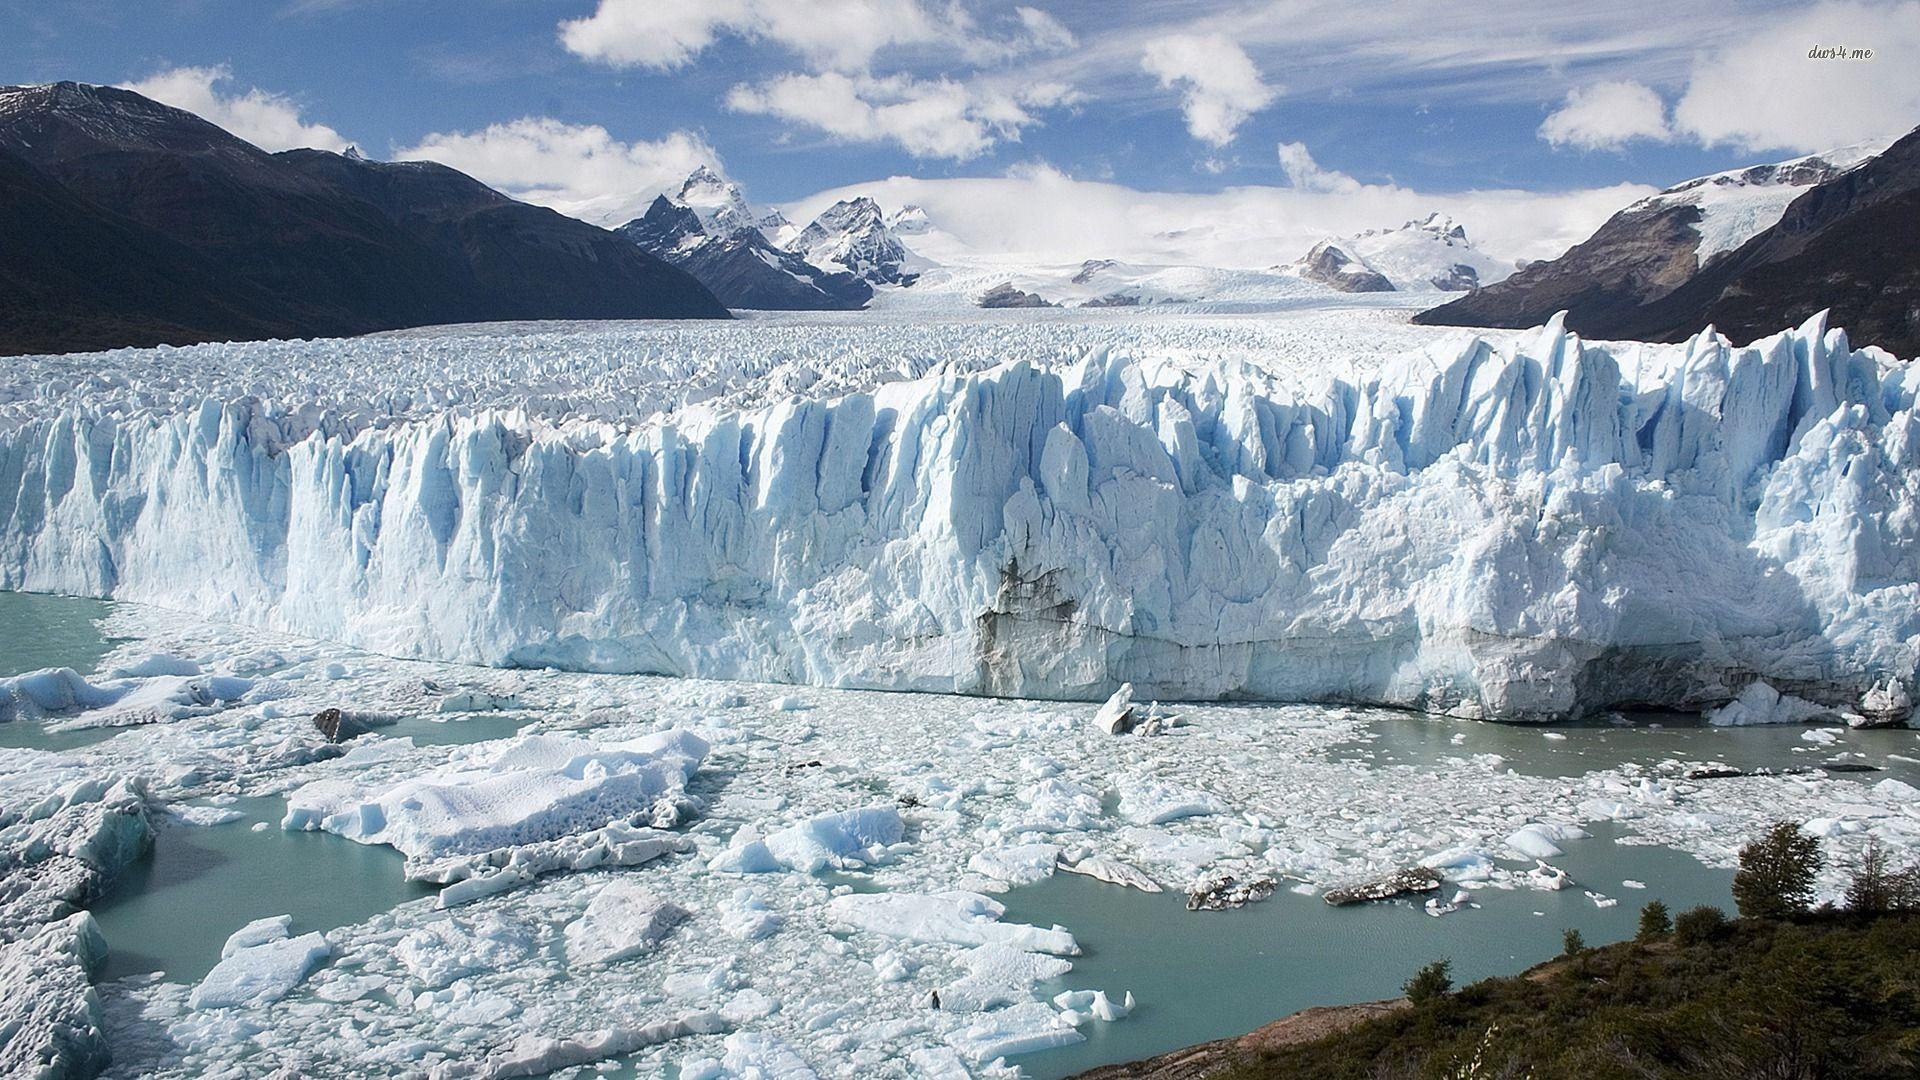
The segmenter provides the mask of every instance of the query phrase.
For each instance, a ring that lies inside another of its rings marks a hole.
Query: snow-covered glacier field
[[[1906,720],[1920,645],[1915,375],[1817,321],[1745,347],[1706,334],[1681,346],[1583,342],[1555,327],[1481,334],[1410,326],[1385,307],[867,314],[701,323],[451,327],[336,342],[210,346],[10,361],[0,372],[0,589],[114,599],[100,636],[89,602],[1,593],[0,1027],[32,1033],[6,1049],[131,1076],[515,1076],[569,1068],[700,1079],[760,1076],[1050,1076],[1231,1033],[1302,1005],[1390,994],[1420,961],[1450,953],[1468,978],[1549,956],[1564,925],[1624,937],[1641,897],[1722,902],[1734,851],[1769,820],[1790,816],[1824,838],[1829,895],[1869,835],[1909,858],[1920,849],[1920,745]],[[1421,864],[1447,879],[1429,901],[1334,912],[1317,894]],[[1187,912],[1184,899],[1254,895],[1279,892],[1239,912]],[[1268,941],[1344,943],[1299,957]],[[1648,706],[1700,715],[1628,720]]]
[[[1677,346],[1584,343],[1556,327],[1481,336],[1408,327],[1393,310],[1326,309],[1305,305],[1255,316],[1058,312],[1042,317],[771,319],[730,326],[481,328],[335,342],[207,347],[20,362],[0,382],[0,586],[139,601],[402,655],[488,664],[1098,701],[1128,682],[1145,698],[1340,701],[1509,720],[1555,719],[1613,707],[1713,708],[1763,680],[1753,711],[1904,719],[1920,636],[1914,377],[1895,359],[1815,322],[1743,348],[1711,335]]]

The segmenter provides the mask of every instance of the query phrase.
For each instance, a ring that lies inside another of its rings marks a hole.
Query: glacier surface
[[[1709,331],[1678,347],[1585,343],[1556,325],[1502,340],[1451,334],[1363,373],[1312,381],[1190,352],[1095,346],[1070,363],[1017,361],[843,393],[740,406],[688,404],[644,423],[559,418],[522,409],[457,409],[351,423],[267,397],[172,398],[165,409],[89,405],[7,410],[0,432],[0,587],[130,599],[406,655],[488,664],[1098,701],[1129,681],[1141,699],[1257,698],[1387,704],[1471,717],[1537,721],[1630,704],[1698,709],[1731,700],[1753,680],[1843,713],[1878,685],[1911,686],[1920,639],[1916,376],[1878,349],[1857,350],[1820,320],[1740,349]]]

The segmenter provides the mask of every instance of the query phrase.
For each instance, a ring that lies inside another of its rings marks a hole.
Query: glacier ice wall
[[[550,422],[503,410],[352,430],[251,398],[154,415],[71,408],[0,429],[0,586],[143,601],[405,656],[909,690],[1100,699],[1128,680],[1142,698],[1246,697],[1378,703],[1501,719],[1542,719],[1631,704],[1693,708],[1726,700],[1753,678],[1838,706],[1885,679],[1911,684],[1920,647],[1920,475],[1913,372],[1818,320],[1742,349],[1709,332],[1682,346],[1588,345],[1553,324],[1504,348],[1462,337],[1307,394],[1282,390],[1251,367],[1095,350],[1067,369],[1016,364],[747,411],[699,410],[645,426]]]

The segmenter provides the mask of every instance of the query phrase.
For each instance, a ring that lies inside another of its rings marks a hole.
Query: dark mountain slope
[[[231,337],[258,337],[273,334],[292,317],[275,298],[195,252],[136,222],[100,211],[10,153],[0,150],[0,303],[0,353],[88,350]]]
[[[86,208],[99,218],[93,231],[132,223],[199,258],[217,270],[216,302],[193,307],[164,262],[148,284],[177,310],[162,340],[183,341],[228,337],[343,335],[413,325],[505,319],[562,318],[725,317],[725,310],[697,281],[600,229],[508,198],[451,169],[427,164],[383,164],[313,150],[268,154],[197,117],[118,89],[65,84],[0,89],[0,147],[66,191],[70,228]],[[152,342],[103,334],[110,321],[95,327],[28,314],[16,316],[17,329],[69,348]],[[87,308],[84,268],[43,265],[41,282],[67,281],[67,292],[40,285],[47,312]],[[14,239],[0,234],[0,262],[16,258]],[[0,351],[22,351],[24,338],[0,341]]]
[[[1832,325],[1845,327],[1855,344],[1876,344],[1906,358],[1920,353],[1920,133],[1918,129],[1865,163],[1849,169],[1826,168],[1813,174],[1824,177],[1793,200],[1778,223],[1699,266],[1701,208],[1687,203],[1650,200],[1618,213],[1589,239],[1552,262],[1530,266],[1504,281],[1417,315],[1414,322],[1432,325],[1523,327],[1543,323],[1557,311],[1568,310],[1567,326],[1589,337],[1678,341],[1711,323],[1741,343],[1795,325],[1817,311],[1830,308]],[[1762,168],[1800,171],[1800,181],[1819,159]]]

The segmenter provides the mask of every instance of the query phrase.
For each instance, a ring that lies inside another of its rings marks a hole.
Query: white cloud
[[[1709,145],[1729,145],[1748,151],[1783,149],[1809,152],[1906,133],[1920,118],[1920,4],[1902,0],[1887,4],[1830,1],[1799,12],[1697,61],[1686,90],[1674,109],[1674,127]],[[1872,49],[1872,60],[1810,60],[1808,50],[1821,46]]]
[[[1278,96],[1278,89],[1267,85],[1244,49],[1223,34],[1188,35],[1176,34],[1149,41],[1142,55],[1142,67],[1166,88],[1180,87],[1187,128],[1193,137],[1219,147],[1231,142],[1239,126],[1254,113],[1266,107]]]
[[[1293,260],[1323,237],[1394,226],[1439,209],[1463,224],[1477,246],[1498,258],[1552,258],[1589,236],[1611,213],[1656,191],[1650,186],[1629,184],[1548,194],[1510,190],[1427,193],[1390,185],[1359,185],[1338,190],[1243,186],[1212,194],[1145,192],[1110,183],[1077,179],[1045,165],[1028,164],[997,178],[929,179],[899,177],[822,192],[782,208],[791,220],[806,220],[838,199],[866,193],[889,209],[910,203],[923,206],[940,227],[977,251],[1011,262],[1071,263],[1090,258],[1115,258],[1145,263],[1261,268]]]
[[[1034,51],[1049,52],[1063,52],[1076,46],[1078,42],[1070,30],[1048,13],[1035,8],[1022,6],[1015,10],[1024,32],[1023,43]]]
[[[640,215],[657,194],[676,191],[687,175],[700,165],[718,166],[717,154],[700,136],[679,130],[656,141],[622,142],[598,125],[572,125],[551,118],[529,117],[467,133],[437,133],[426,136],[419,144],[395,152],[396,160],[432,160],[453,167],[509,194],[597,224],[613,227]]]
[[[1538,136],[1556,147],[1568,146],[1584,150],[1617,150],[1633,139],[1667,141],[1672,138],[1664,103],[1656,92],[1642,83],[1627,80],[1601,82],[1578,88],[1570,92],[1561,108],[1549,115],[1538,130]]]
[[[1021,128],[1037,121],[1029,109],[1054,107],[1074,100],[1070,89],[1056,84],[1035,84],[1011,91],[983,84],[942,79],[921,81],[904,76],[879,77],[828,72],[816,75],[786,74],[757,85],[739,84],[728,93],[727,107],[739,112],[768,115],[807,124],[840,139],[859,142],[893,141],[914,156],[969,161],[1004,139],[1017,141]]]
[[[226,92],[219,85],[232,82],[232,71],[224,65],[211,67],[181,67],[163,71],[143,80],[121,85],[152,99],[191,112],[270,152],[303,147],[342,151],[350,144],[335,129],[322,124],[302,122],[299,105],[285,96],[254,88],[238,94]]]
[[[665,70],[685,65],[725,34],[777,44],[803,57],[815,71],[863,72],[881,50],[897,46],[941,45],[975,61],[997,60],[1034,51],[1058,51],[1073,46],[1075,37],[1053,17],[1033,7],[1017,7],[1011,20],[1012,34],[997,38],[982,31],[958,2],[931,11],[916,0],[600,0],[593,14],[559,24],[561,44],[578,56],[618,67],[641,67]]]
[[[1363,185],[1349,174],[1321,167],[1304,144],[1299,142],[1279,143],[1278,154],[1281,167],[1291,187],[1302,191],[1328,193],[1354,193],[1360,191]]]

